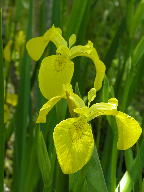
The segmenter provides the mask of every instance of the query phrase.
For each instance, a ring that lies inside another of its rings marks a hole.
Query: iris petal
[[[38,78],[39,80],[39,86],[42,93],[45,98],[49,99],[51,98],[59,95],[59,96],[64,94],[63,86],[64,84],[68,84],[72,81],[71,80],[74,70],[74,66],[73,62],[63,56],[59,55],[51,55],[53,56],[49,56],[43,59],[39,72]]]
[[[116,116],[116,120],[118,128],[118,139],[117,148],[121,150],[125,150],[131,147],[136,143],[139,138],[141,134],[142,130],[139,124],[135,119],[128,115],[122,112],[118,112],[118,114]]]
[[[64,174],[70,174],[74,173],[79,170],[87,163],[91,156],[93,151],[94,145],[94,141],[92,131],[90,126],[87,122],[83,117],[78,117],[80,118],[70,118],[61,122],[55,127],[53,136],[54,138],[54,142],[59,163]]]
[[[90,40],[87,45],[83,46],[80,46],[82,45],[72,47],[70,51],[70,55],[71,59],[72,59],[78,56],[84,56],[90,58],[93,62],[95,66],[96,70],[96,76],[94,84],[94,88],[95,87],[97,91],[102,87],[102,83],[105,73],[105,66],[103,62],[99,59],[96,49],[93,46],[93,44]]]
[[[74,110],[75,112],[81,115],[84,115],[87,119],[89,121],[95,118],[96,117],[103,115],[116,115],[117,113],[117,105],[116,101],[114,101],[116,102],[112,101],[117,99],[113,98],[109,100],[108,103],[101,102],[99,103],[93,104],[89,109],[88,107],[78,108]]]
[[[46,121],[46,117],[49,112],[54,106],[62,97],[60,96],[56,96],[58,97],[54,97],[47,102],[43,105],[39,112],[39,115],[37,119],[36,123],[45,123]]]

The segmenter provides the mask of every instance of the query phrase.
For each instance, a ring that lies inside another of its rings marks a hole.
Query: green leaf
[[[37,131],[37,152],[38,162],[41,172],[44,184],[44,188],[47,189],[50,187],[50,182],[49,184],[50,179],[50,175],[51,163],[49,157],[49,153],[48,155],[47,149],[43,135],[41,131],[40,130],[39,128]]]
[[[144,145],[144,140],[143,140],[140,146],[139,152],[136,157],[132,164],[132,165],[129,171],[126,171],[119,183],[115,191],[116,192],[131,192],[136,181],[137,181],[139,172],[144,166],[143,161],[144,163],[144,151],[143,153]]]
[[[70,190],[73,192],[107,192],[107,188],[104,177],[99,158],[96,147],[95,148],[93,154],[90,160],[84,168],[75,174],[71,175],[70,178],[71,176]]]
[[[141,40],[139,42],[134,50],[132,58],[131,70],[130,71],[127,78],[127,82],[124,87],[122,100],[122,104],[121,109],[124,110],[130,101],[133,97],[134,93],[134,89],[136,89],[138,84],[139,84],[139,82],[135,80],[139,79],[139,81],[141,80],[142,76],[142,74],[141,74],[143,70],[143,63],[142,59],[144,56],[144,35]]]
[[[89,0],[84,0],[86,1],[80,0],[74,0],[73,3],[72,10],[67,23],[66,30],[66,36],[68,39],[70,35],[74,33],[74,34],[78,35],[81,25],[83,21],[84,16],[87,9],[89,3],[91,3],[91,1]]]
[[[3,63],[3,51],[2,34],[2,9],[0,9],[0,191],[3,192],[4,190],[4,157],[5,135],[4,118],[4,76],[3,72],[4,68]]]
[[[132,20],[130,28],[130,35],[132,38],[135,33],[138,27],[142,20],[143,18],[144,20],[144,0],[141,0],[138,5],[137,7],[134,15],[131,19]]]

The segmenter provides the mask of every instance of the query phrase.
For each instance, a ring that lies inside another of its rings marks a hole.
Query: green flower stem
[[[24,171],[25,167],[28,162],[25,161],[26,147],[26,137],[29,120],[28,119],[29,112],[30,106],[30,85],[31,65],[30,60],[25,48],[24,53],[24,54],[20,67],[20,76],[18,102],[16,118],[16,124],[15,143],[15,152],[14,171],[14,179],[13,190],[18,192],[21,191],[21,192],[25,189],[23,187],[24,185],[25,179],[23,178],[24,176]],[[32,35],[32,26],[33,6],[33,0],[29,0],[29,13],[27,27],[27,34],[26,39],[30,39]]]
[[[0,191],[3,192],[4,190],[4,149],[5,135],[4,118],[4,85],[3,68],[3,55],[2,38],[2,9],[0,9]]]
[[[116,187],[116,177],[117,161],[118,154],[117,147],[117,129],[115,119],[112,119],[113,117],[109,120],[111,120],[111,123],[113,131],[113,136],[112,151],[111,161],[110,176],[110,186],[109,190],[110,192],[114,192],[114,191]]]

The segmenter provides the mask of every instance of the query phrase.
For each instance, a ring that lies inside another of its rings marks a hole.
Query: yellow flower
[[[15,52],[16,50],[19,55],[21,50],[21,49],[23,46],[25,42],[25,35],[23,31],[22,30],[18,32],[15,38],[14,47],[14,48],[12,51],[12,47],[13,41],[11,40],[9,40],[4,49],[4,57],[6,61],[10,62],[12,58],[13,52],[14,49]]]
[[[39,112],[39,115],[36,122],[39,123],[45,123],[46,121],[46,117],[49,112],[54,106],[57,102],[59,102],[62,98],[67,99],[68,104],[70,113],[71,113],[72,116],[74,112],[73,110],[76,108],[82,107],[86,106],[85,105],[84,101],[77,95],[74,93],[73,92],[72,88],[70,84],[68,84],[63,86],[63,92],[64,94],[60,96],[56,96],[52,98],[43,105]]]
[[[11,49],[13,41],[11,40],[10,39],[4,49],[4,57],[6,61],[10,62],[11,60]]]
[[[86,107],[74,109],[75,112],[80,115],[85,117],[88,120],[86,121],[90,121],[96,117],[103,115],[113,115],[116,119],[116,121],[118,129],[118,137],[117,148],[120,150],[125,150],[129,148],[135,144],[139,138],[141,134],[142,130],[139,124],[135,119],[128,115],[122,112],[118,111],[117,110],[118,102],[116,98],[112,98],[108,100],[108,103],[102,103],[104,102],[93,104],[90,108]]]
[[[62,169],[63,173],[67,174],[71,174],[79,170],[87,163],[91,156],[93,151],[94,145],[94,141],[91,127],[83,116],[79,116],[81,117],[67,119],[61,122],[55,127],[53,136],[54,138],[54,142],[59,163]]]
[[[18,98],[16,94],[12,93],[7,93],[6,97],[6,101],[7,103],[13,105],[11,106],[16,106],[17,104],[17,102]]]
[[[39,37],[33,38],[27,42],[26,46],[29,54],[32,58],[34,60],[39,60],[48,44],[51,41],[55,44],[56,48],[56,55],[49,56],[43,59],[41,65],[39,72],[38,78],[39,80],[39,86],[43,96],[49,99],[56,96],[62,95],[64,94],[63,89],[63,85],[69,84],[71,81],[73,75],[74,69],[74,64],[71,60],[78,56],[84,56],[90,58],[93,62],[95,66],[96,70],[96,76],[95,80],[94,85],[97,91],[101,88],[105,72],[105,66],[101,60],[100,60],[96,50],[93,46],[93,44],[90,40],[84,47],[80,45],[72,47],[76,40],[76,37],[73,33],[69,39],[69,46],[65,39],[62,37],[62,33],[61,29],[52,26],[44,35]]]
[[[10,110],[8,106],[9,105],[4,104],[4,123],[8,122],[11,116]]]
[[[41,123],[46,122],[46,116],[55,104],[62,98],[67,99],[68,104],[71,114],[75,117],[64,120],[59,123],[54,129],[53,137],[57,155],[59,163],[64,174],[71,174],[76,172],[82,168],[86,164],[90,158],[92,154],[94,146],[94,141],[91,127],[88,122],[97,117],[103,115],[113,115],[116,119],[118,130],[118,137],[117,148],[121,150],[125,150],[129,148],[134,145],[137,141],[141,134],[142,130],[140,126],[137,121],[133,118],[124,113],[117,111],[118,102],[116,98],[112,98],[108,100],[108,104],[103,102],[94,104],[90,107],[86,107],[82,99],[71,90],[73,89],[69,86],[65,86],[64,89],[65,94],[62,96],[57,96],[51,99],[45,104],[43,106],[40,110],[38,118],[36,123]],[[94,99],[96,95],[94,89],[91,89],[88,94],[88,104]]]
[[[15,39],[15,48],[17,51],[21,51],[20,50],[25,43],[25,34],[21,29],[17,34],[16,38]]]
[[[6,104],[4,104],[4,123],[7,123],[11,118],[12,113],[11,109],[9,105],[14,106],[14,108],[17,104],[17,95],[13,93],[7,93],[6,98]]]

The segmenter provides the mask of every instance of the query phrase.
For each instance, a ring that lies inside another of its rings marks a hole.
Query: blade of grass
[[[116,192],[131,192],[134,184],[135,184],[140,168],[141,170],[144,166],[143,161],[144,163],[144,154],[143,150],[144,146],[144,140],[143,140],[140,146],[140,149],[138,154],[137,155],[136,159],[134,160],[132,165],[129,171],[126,171],[119,183],[115,191]]]
[[[122,99],[121,109],[124,111],[127,106],[129,101],[130,101],[133,96],[133,93],[131,91],[131,87],[135,81],[135,77],[138,76],[139,76],[140,70],[141,69],[140,64],[144,64],[141,62],[140,61],[141,59],[144,54],[144,37],[143,37],[138,44],[135,49],[132,57],[132,63],[131,72],[130,70],[129,75],[127,79],[127,82],[124,87]],[[132,95],[129,94],[131,93]]]
[[[141,0],[138,5],[136,9],[135,14],[131,16],[131,20],[130,31],[130,36],[133,37],[134,36],[137,29],[142,20],[143,20],[144,16],[144,10],[143,12],[144,8],[144,1],[142,0]]]
[[[30,59],[28,55],[27,56],[26,48],[24,51],[24,56],[21,64],[20,73],[20,80],[19,87],[18,102],[16,120],[16,124],[15,143],[15,156],[14,169],[15,167],[14,173],[15,171],[14,178],[14,191],[22,191],[23,181],[24,183],[23,173],[24,163],[26,163],[24,159],[25,149],[26,135],[28,124],[28,119],[30,99],[30,74],[31,68]],[[27,31],[27,36],[26,38],[27,40],[31,38],[32,34],[32,25],[33,5],[33,0],[29,0],[29,11]]]
[[[44,191],[47,191],[49,189],[50,185],[50,177],[49,179],[50,175],[51,163],[49,157],[47,150],[47,149],[44,138],[42,133],[38,127],[35,128],[39,130],[36,130],[37,134],[37,153],[38,161],[41,172],[43,178],[44,186]]]
[[[52,15],[52,25],[53,23],[56,27],[60,27],[61,25],[61,2],[63,1],[59,0],[53,0]]]
[[[119,45],[120,39],[122,39],[125,29],[126,25],[125,17],[124,17],[121,22],[112,41],[108,50],[106,53],[105,57],[104,58],[104,62],[106,66],[107,71],[110,67],[112,62],[112,60],[113,60],[115,56]]]
[[[70,38],[68,37],[73,33],[75,33],[78,37],[79,32],[81,28],[81,25],[83,21],[85,13],[87,9],[89,3],[90,3],[92,2],[88,0],[82,1],[84,0],[74,0],[73,2],[72,9],[71,13],[67,22],[66,30],[65,34],[66,38]]]
[[[2,9],[0,9],[0,191],[3,192],[4,190],[4,157],[5,135],[4,118],[4,79],[3,72],[4,68],[3,63],[3,51],[2,34]]]

